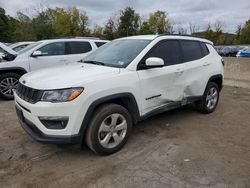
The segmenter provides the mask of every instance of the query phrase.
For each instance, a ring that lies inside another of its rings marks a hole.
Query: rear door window
[[[181,39],[181,43],[183,58],[183,62],[187,62],[197,60],[201,58],[202,58],[202,54],[201,49],[200,42],[196,41],[182,40]]]
[[[88,42],[75,41],[73,42],[66,42],[67,48],[67,54],[80,54],[90,52],[92,49],[91,44]]]

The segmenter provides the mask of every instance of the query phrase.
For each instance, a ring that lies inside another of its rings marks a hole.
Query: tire
[[[211,113],[216,109],[219,99],[219,89],[217,84],[213,82],[209,82],[207,85],[207,86],[201,100],[195,103],[196,108],[199,112],[207,114]]]
[[[127,110],[127,109],[119,105],[115,104],[106,104],[99,107],[95,112],[89,125],[85,136],[85,140],[87,145],[91,150],[100,155],[108,155],[116,152],[120,150],[126,143],[131,132],[132,126],[132,120],[131,116]]]
[[[12,89],[15,89],[18,83],[18,81],[20,77],[21,76],[15,73],[11,73],[11,72],[9,73],[5,73],[0,75],[0,97],[6,100],[12,100],[14,99],[14,95]]]

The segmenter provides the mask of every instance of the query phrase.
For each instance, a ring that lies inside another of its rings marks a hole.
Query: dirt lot
[[[246,188],[250,187],[250,89],[225,86],[223,90],[218,108],[213,114],[205,115],[198,113],[190,106],[165,113],[149,119],[135,126],[129,141],[121,151],[111,156],[101,157],[94,154],[86,148],[80,149],[78,147],[47,145],[35,142],[24,132],[18,123],[15,115],[13,102],[0,101],[0,187],[116,187],[171,187],[176,188],[181,187],[219,187]],[[230,78],[231,74],[229,70],[233,71],[226,65],[226,77]],[[234,59],[228,59],[228,63],[233,63]],[[239,80],[233,84],[238,84]]]

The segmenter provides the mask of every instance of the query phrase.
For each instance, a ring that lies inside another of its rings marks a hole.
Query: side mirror
[[[157,68],[165,66],[164,65],[164,60],[161,58],[153,57],[149,57],[151,58],[146,59],[145,63],[147,68]]]
[[[34,57],[42,56],[42,52],[38,50],[36,51],[34,51],[31,56]]]

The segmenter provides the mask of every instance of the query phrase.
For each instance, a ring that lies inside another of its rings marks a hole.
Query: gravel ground
[[[250,89],[225,86],[221,94],[219,105],[214,113],[207,115],[200,114],[194,110],[192,106],[188,106],[155,116],[135,126],[128,142],[120,152],[106,157],[97,156],[84,146],[81,150],[78,146],[58,146],[38,143],[34,141],[23,131],[18,122],[14,110],[14,102],[0,101],[0,187],[124,187],[170,187],[174,188],[183,187],[219,187],[246,188],[250,187],[250,95]],[[226,78],[231,75],[226,64]]]

